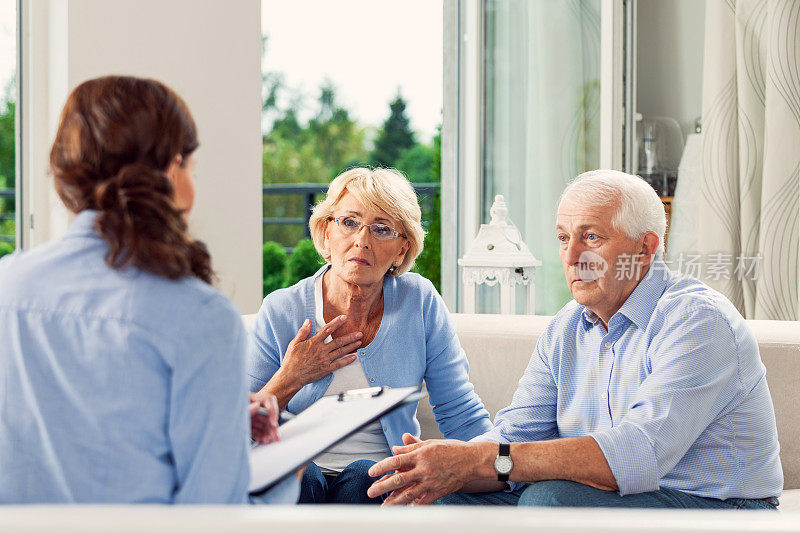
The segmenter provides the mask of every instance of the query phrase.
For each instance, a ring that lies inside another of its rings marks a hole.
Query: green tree
[[[13,187],[15,182],[15,103],[6,97],[6,100],[0,104],[0,187]]]
[[[421,183],[425,182],[438,181],[438,175],[434,174],[433,168],[435,153],[434,145],[416,144],[414,146],[404,151],[395,164],[395,168],[399,170],[413,183]]]
[[[305,278],[309,277],[315,273],[323,264],[323,260],[317,251],[311,239],[306,238],[299,241],[293,252],[289,257],[287,264],[286,286],[290,286]]]
[[[422,275],[431,281],[439,292],[441,292],[441,196],[439,192],[431,200],[431,206],[429,210],[423,209],[423,224],[427,223],[426,232],[423,249],[415,263],[414,271]],[[430,181],[440,181],[441,173],[441,124],[432,142],[432,160],[430,170]],[[425,206],[424,199],[421,205]]]
[[[2,257],[11,253],[14,252],[14,245],[11,243],[4,242],[0,242],[0,257]]]
[[[280,110],[269,132],[264,135],[262,165],[264,183],[314,183],[327,184],[331,179],[356,162],[364,162],[367,157],[364,128],[348,116],[349,112],[338,104],[335,87],[327,81],[320,89],[316,115],[305,125],[298,120],[301,99],[295,97],[288,106]],[[285,218],[300,218],[304,216],[305,198],[299,195],[265,196],[263,205],[264,217]],[[305,229],[299,225],[274,225],[266,224],[262,233],[265,241],[273,240],[287,246],[293,246],[303,237]]]
[[[0,103],[0,188],[13,188],[15,184],[15,168],[16,160],[15,137],[15,103],[12,98],[15,82],[12,78],[5,90],[3,99]],[[0,220],[0,236],[10,239],[13,239],[15,233],[14,220]],[[15,212],[14,198],[0,199],[0,214],[8,215]]]
[[[397,96],[389,105],[391,113],[384,123],[376,138],[374,148],[370,155],[370,160],[373,165],[377,166],[394,167],[403,152],[416,144],[414,134],[409,127],[409,120],[405,113],[406,103],[399,92]]]
[[[329,170],[325,182],[333,178],[355,162],[366,161],[367,156],[365,148],[365,130],[357,122],[350,118],[349,112],[338,104],[334,85],[328,81],[320,87],[319,108],[317,115],[309,121],[307,128],[307,143],[313,144],[323,163]]]
[[[285,286],[285,273],[287,261],[287,255],[283,246],[273,241],[264,243],[262,252],[263,262],[263,297],[270,293]]]

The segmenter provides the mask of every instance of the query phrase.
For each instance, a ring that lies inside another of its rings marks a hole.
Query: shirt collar
[[[624,316],[640,329],[646,328],[658,302],[666,287],[670,273],[662,259],[656,258],[645,276],[639,283],[634,290],[615,315],[620,314]],[[600,320],[599,316],[585,307],[582,314],[586,329],[598,324]]]
[[[94,223],[99,211],[87,209],[78,213],[74,220],[70,224],[65,234],[65,237],[76,237],[97,236],[97,232],[94,227]]]

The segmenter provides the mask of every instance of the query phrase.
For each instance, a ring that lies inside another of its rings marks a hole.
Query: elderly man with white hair
[[[783,482],[773,406],[756,340],[733,305],[723,296],[697,280],[672,274],[662,260],[666,222],[663,206],[652,188],[638,177],[616,171],[603,170],[584,173],[565,189],[558,210],[556,232],[567,283],[574,298],[555,316],[539,340],[510,406],[498,413],[492,429],[468,443],[446,440],[420,441],[406,434],[394,455],[371,467],[370,476],[386,474],[368,490],[371,496],[393,491],[384,504],[501,504],[543,506],[746,509],[776,509]]]

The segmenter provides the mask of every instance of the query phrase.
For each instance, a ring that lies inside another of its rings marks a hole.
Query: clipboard
[[[419,400],[424,395],[418,386],[401,388],[379,387],[353,390],[322,398],[279,427],[280,441],[264,445],[259,445],[250,449],[250,478],[249,492],[261,491],[308,462],[331,446],[344,439],[378,418],[407,403]]]

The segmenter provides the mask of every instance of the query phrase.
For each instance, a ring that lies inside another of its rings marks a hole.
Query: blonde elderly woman
[[[326,199],[316,206],[309,223],[316,248],[327,262],[317,273],[291,287],[270,293],[264,300],[253,329],[249,365],[251,391],[275,394],[281,407],[298,414],[321,397],[368,386],[408,387],[425,382],[439,428],[446,438],[468,440],[491,429],[488,414],[469,381],[468,364],[445,305],[430,281],[409,271],[422,248],[424,234],[416,193],[403,175],[395,170],[354,168],[336,177],[330,184]],[[367,498],[366,490],[374,480],[366,472],[373,463],[392,455],[391,446],[403,445],[402,434],[420,435],[415,402],[391,412],[316,458],[304,472],[300,503],[378,503],[382,500]]]

